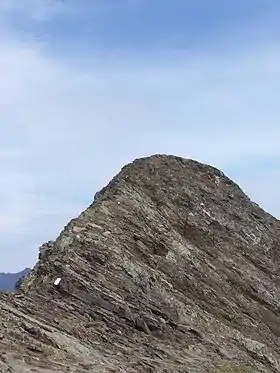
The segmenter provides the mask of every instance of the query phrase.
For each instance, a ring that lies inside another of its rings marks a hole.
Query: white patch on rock
[[[215,183],[218,187],[220,183],[220,177],[217,175],[215,175]]]
[[[201,210],[209,217],[211,217],[211,214],[207,211],[205,209]]]
[[[175,253],[173,251],[169,250],[166,256],[166,258],[167,260],[172,262],[177,263],[177,259]]]
[[[61,278],[57,278],[54,282],[54,285],[57,286],[59,285],[62,279]]]

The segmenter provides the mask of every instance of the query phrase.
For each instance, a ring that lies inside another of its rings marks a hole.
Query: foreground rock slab
[[[96,196],[91,206],[65,227],[57,239],[41,246],[37,265],[21,283],[16,294],[0,293],[0,371],[16,373],[33,372],[45,373],[76,372],[184,372],[247,373],[280,371],[280,314],[279,221],[267,213],[249,199],[236,184],[215,168],[194,161],[172,156],[158,155],[139,159],[128,165],[103,189]]]

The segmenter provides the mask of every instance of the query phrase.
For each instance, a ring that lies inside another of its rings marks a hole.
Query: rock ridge
[[[280,372],[280,358],[279,221],[251,201],[236,184],[216,168],[195,161],[168,155],[155,155],[136,160],[122,169],[109,184],[94,196],[93,203],[81,214],[66,225],[56,240],[45,243],[40,248],[38,262],[29,275],[24,278],[15,294],[1,293],[0,302],[1,313],[0,348],[3,353],[3,371],[26,372],[70,372],[237,372]],[[56,279],[61,279],[58,286],[53,285]]]

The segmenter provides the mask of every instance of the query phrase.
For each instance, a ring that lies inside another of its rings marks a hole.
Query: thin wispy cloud
[[[6,17],[6,21],[12,21],[13,17],[18,16],[31,20],[35,20],[42,21],[50,20],[57,15],[62,14],[70,14],[74,9],[74,4],[72,0],[66,2],[62,0],[46,0],[42,1],[38,0],[25,0],[24,2],[20,2],[16,0],[2,0],[0,6],[3,17]]]
[[[0,185],[0,270],[18,270],[35,262],[39,245],[56,236],[66,223],[84,209],[92,200],[94,193],[111,179],[124,164],[138,157],[156,153],[170,153],[197,159],[221,168],[244,187],[245,191],[264,207],[275,214],[280,214],[275,185],[279,178],[280,150],[278,145],[280,109],[277,100],[280,88],[280,46],[274,32],[273,14],[277,11],[276,2],[258,3],[260,9],[252,14],[238,2],[239,12],[233,14],[232,28],[220,22],[211,35],[207,28],[198,35],[199,23],[204,27],[197,8],[191,0],[188,9],[198,16],[196,24],[186,30],[167,24],[164,36],[156,30],[165,29],[154,13],[154,26],[148,23],[152,44],[144,31],[141,45],[128,39],[141,40],[131,21],[124,23],[128,13],[135,20],[136,14],[147,20],[147,1],[120,1],[118,8],[113,1],[96,2],[87,9],[84,0],[75,8],[76,2],[29,1],[24,8],[16,1],[2,2],[0,6],[0,76],[1,85],[0,124],[0,163],[2,174]],[[127,33],[117,30],[115,35],[111,23],[114,16],[116,25],[123,21]],[[71,24],[74,28],[72,49],[67,31]],[[238,36],[238,20],[244,34],[242,43]],[[179,1],[174,5],[178,12],[184,3]],[[168,2],[162,2],[162,9],[168,12]],[[90,29],[91,17],[99,21]],[[187,47],[183,38],[192,35]],[[263,38],[257,38],[261,26]],[[203,12],[205,19],[211,27],[211,22]],[[150,45],[157,45],[155,51]]]

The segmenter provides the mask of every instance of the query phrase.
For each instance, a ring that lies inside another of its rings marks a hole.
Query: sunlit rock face
[[[97,193],[90,207],[66,226],[56,240],[41,246],[37,265],[21,283],[15,295],[2,294],[0,303],[2,319],[0,349],[3,353],[3,368],[22,373],[21,367],[30,372],[35,367],[40,372],[96,372],[274,372],[280,371],[280,359],[279,222],[250,200],[237,185],[217,169],[194,161],[168,155],[157,155],[139,159],[128,165],[103,189]]]

